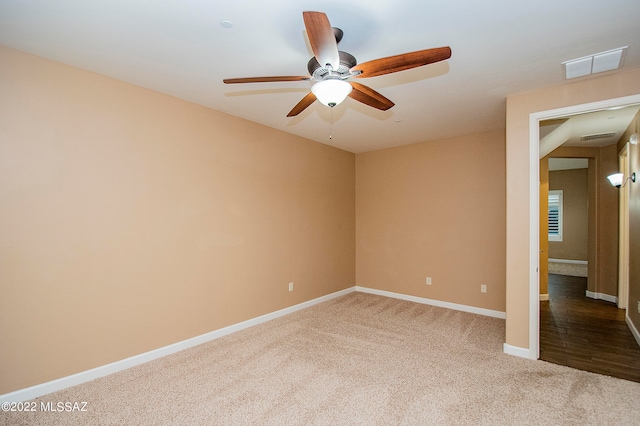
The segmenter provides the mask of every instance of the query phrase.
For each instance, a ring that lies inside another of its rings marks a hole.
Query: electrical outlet
[[[432,285],[432,278],[430,277],[426,277],[426,285]]]
[[[482,293],[486,293],[487,291],[487,286],[483,284],[481,286],[481,291]]]
[[[293,289],[294,283],[292,282],[290,282],[288,287],[288,291],[290,292],[294,290]]]

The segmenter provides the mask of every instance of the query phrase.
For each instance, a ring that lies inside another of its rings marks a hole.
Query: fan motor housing
[[[339,51],[340,65],[336,71],[319,64],[315,57],[312,57],[309,61],[307,66],[309,74],[313,77],[314,80],[322,80],[329,76],[338,76],[341,78],[346,78],[351,76],[350,69],[356,65],[357,61],[355,57],[347,52]]]

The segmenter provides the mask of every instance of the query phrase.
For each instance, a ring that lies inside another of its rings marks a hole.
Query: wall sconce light
[[[607,179],[610,181],[611,185],[620,188],[625,186],[628,180],[631,180],[632,182],[636,182],[636,175],[634,171],[627,179],[624,179],[624,174],[622,173],[615,173],[608,176]]]

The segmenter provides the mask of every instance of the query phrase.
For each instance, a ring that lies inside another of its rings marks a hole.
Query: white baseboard
[[[219,338],[230,334],[292,313],[347,294],[354,292],[355,286],[347,289],[324,296],[286,308],[248,320],[166,346],[89,370],[27,388],[0,395],[0,403],[9,402],[21,402],[29,400],[60,390],[77,385],[145,363]]]
[[[627,315],[625,315],[625,320],[633,335],[639,346],[640,344],[640,334],[639,332],[631,320],[628,315],[628,311],[627,310]]]
[[[30,400],[47,394],[74,386],[130,368],[225,336],[233,333],[295,312],[344,295],[357,291],[425,304],[497,318],[506,319],[506,313],[498,311],[407,295],[362,287],[356,286],[286,308],[229,326],[144,353],[89,370],[23,389],[0,395],[0,403],[9,402],[20,402]],[[522,357],[528,358],[528,350],[509,346],[505,344],[505,352]],[[507,350],[507,346],[512,349]]]
[[[617,304],[618,298],[615,296],[610,295],[602,293],[592,292],[591,292],[587,290],[586,293],[586,297],[593,298],[591,299],[603,300]]]
[[[407,295],[398,293],[358,286],[356,285],[355,290],[361,292],[373,294],[398,299],[441,307],[449,309],[467,312],[487,316],[504,319],[506,319],[506,312],[492,310],[465,305],[431,299]]]
[[[542,301],[548,301],[549,299],[549,294],[540,294],[539,296],[539,300]]]
[[[534,360],[537,359],[537,355],[534,355],[530,349],[513,346],[505,343],[503,345],[503,352],[509,355],[517,356],[523,358],[530,359]]]

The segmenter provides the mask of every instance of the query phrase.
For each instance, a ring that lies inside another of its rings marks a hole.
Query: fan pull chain
[[[329,139],[332,140],[332,135],[333,117],[333,107],[330,108],[331,112],[330,126]]]

